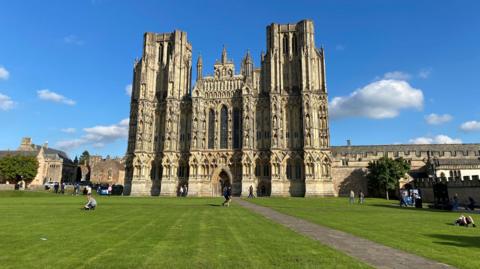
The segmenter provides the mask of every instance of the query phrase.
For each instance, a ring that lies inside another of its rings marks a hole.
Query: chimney
[[[347,139],[347,146],[351,146],[351,140],[349,139]]]

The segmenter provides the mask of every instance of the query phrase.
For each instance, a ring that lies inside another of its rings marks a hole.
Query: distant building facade
[[[340,195],[347,195],[350,190],[367,192],[367,181],[366,177],[368,162],[377,160],[382,157],[396,158],[401,157],[408,161],[411,165],[411,169],[404,179],[400,181],[400,187],[405,187],[407,183],[412,187],[421,189],[426,201],[433,201],[432,185],[438,182],[448,183],[450,197],[457,193],[465,199],[470,195],[480,202],[480,144],[442,144],[420,145],[409,144],[407,145],[377,145],[355,146],[335,146],[331,147],[333,161],[332,172],[335,190]]]
[[[107,184],[111,185],[116,184],[124,185],[125,171],[125,163],[124,159],[120,158],[111,158],[107,156],[106,158],[101,158],[103,156],[93,155],[89,157],[88,165],[89,173],[89,180],[93,183],[98,183]]]
[[[75,166],[72,161],[68,157],[66,153],[57,149],[49,148],[47,143],[40,146],[33,144],[31,138],[27,137],[23,137],[20,146],[15,150],[6,150],[0,151],[0,158],[10,155],[15,155],[32,156],[36,157],[39,165],[36,176],[30,184],[32,186],[38,186],[42,185],[46,182],[51,181],[62,182],[60,181],[73,182],[75,177]]]

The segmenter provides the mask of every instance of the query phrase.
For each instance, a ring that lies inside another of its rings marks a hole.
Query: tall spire
[[[227,54],[226,49],[224,44],[223,48],[221,61],[222,63],[226,63],[227,61]]]
[[[197,78],[196,76],[197,81],[202,79],[203,77],[203,69],[202,71],[203,64],[202,57],[200,54],[197,61]]]

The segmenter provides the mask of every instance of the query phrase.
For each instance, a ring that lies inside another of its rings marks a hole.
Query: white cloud
[[[74,133],[76,132],[76,129],[74,128],[65,128],[60,130],[65,133],[71,133],[69,134]]]
[[[54,92],[47,89],[42,89],[44,90],[39,90],[37,91],[37,95],[40,99],[48,101],[50,101],[67,104],[68,105],[75,105],[76,102],[75,101],[64,96]]]
[[[126,139],[128,135],[129,120],[128,118],[120,121],[119,123],[110,125],[99,125],[92,127],[82,129],[85,133],[82,137],[69,140],[63,140],[56,143],[57,147],[64,150],[69,150],[83,146],[88,146],[90,145],[97,148],[103,147],[107,144],[112,143],[120,139]]]
[[[129,96],[131,96],[132,92],[132,84],[129,84],[125,86],[125,93]]]
[[[390,80],[409,80],[411,77],[411,75],[407,73],[400,71],[395,71],[391,72],[388,72],[383,75],[383,79]]]
[[[418,74],[418,78],[419,77],[423,79],[427,79],[430,75],[432,71],[431,68],[424,68],[426,69],[421,69]]]
[[[0,80],[7,80],[9,78],[10,74],[9,72],[5,67],[1,66],[0,67]]]
[[[2,110],[6,111],[12,109],[16,104],[16,102],[15,102],[8,96],[0,93],[0,110]]]
[[[365,117],[374,119],[395,118],[400,112],[400,110],[412,108],[417,109],[421,109],[423,105],[423,94],[421,90],[411,87],[409,83],[404,81],[389,79],[384,79],[369,84],[362,88],[356,90],[348,96],[334,97],[330,103],[330,114],[332,118],[355,117]]]
[[[460,128],[462,131],[469,132],[480,131],[480,121],[475,121],[475,120],[473,121],[468,121],[461,124]]]
[[[63,38],[64,43],[68,44],[79,45],[79,46],[84,44],[86,43],[77,36],[75,35],[68,35]]]
[[[454,118],[451,115],[447,114],[440,115],[433,113],[430,114],[426,116],[425,117],[426,122],[431,125],[439,125],[450,121]]]
[[[412,139],[409,140],[409,143],[414,144],[458,144],[462,143],[462,140],[457,138],[452,138],[446,135],[436,135],[438,136],[430,137],[419,137]]]

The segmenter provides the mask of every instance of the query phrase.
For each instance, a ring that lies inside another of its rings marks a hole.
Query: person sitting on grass
[[[470,216],[465,217],[464,215],[461,215],[455,222],[454,224],[456,225],[468,227],[470,223],[473,227],[477,227],[476,226],[472,217]]]
[[[97,204],[96,200],[92,197],[94,196],[88,196],[88,201],[86,205],[84,206],[84,210],[94,210],[96,208]]]

